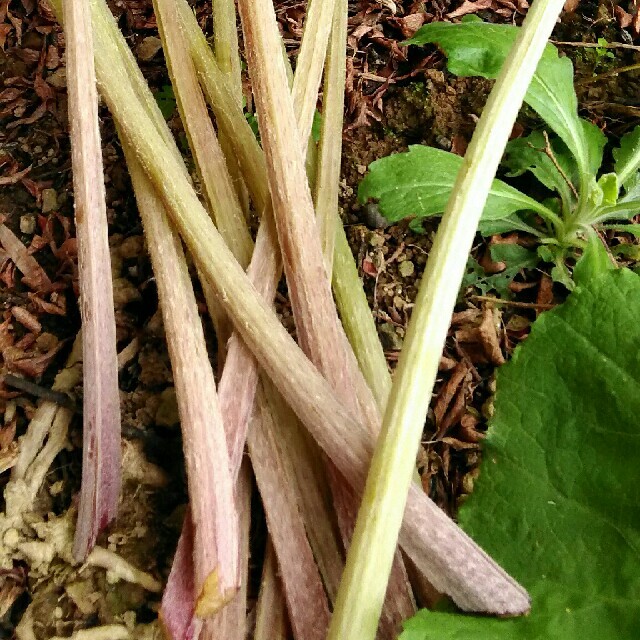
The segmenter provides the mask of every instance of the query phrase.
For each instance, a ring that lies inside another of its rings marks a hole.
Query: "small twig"
[[[50,401],[74,411],[76,410],[75,404],[71,397],[65,393],[47,388],[15,375],[11,374],[4,374],[4,383],[8,386],[22,391],[38,398]]]
[[[579,195],[575,187],[563,169],[558,162],[553,150],[546,130],[544,130],[543,134],[545,141],[545,147],[543,151],[549,158],[555,167],[561,175],[563,179],[569,187],[577,201],[579,199]]]
[[[557,46],[564,46],[580,48],[594,48],[617,49],[626,49],[636,51],[640,51],[640,46],[622,43],[596,43],[574,42],[549,40],[551,43]]]
[[[531,303],[514,301],[499,299],[488,296],[477,295],[473,295],[468,297],[473,300],[474,300],[519,308],[542,310],[547,310],[555,308],[557,305],[553,304]]]
[[[612,77],[617,77],[619,74],[640,69],[640,64],[634,64],[621,67],[590,77],[584,78],[574,82],[574,86],[582,86],[595,83],[602,80]]]

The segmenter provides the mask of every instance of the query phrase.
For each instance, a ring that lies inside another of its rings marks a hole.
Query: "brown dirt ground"
[[[405,53],[396,45],[426,19],[441,18],[461,4],[457,2],[353,2],[350,34],[351,62],[342,182],[342,213],[391,368],[396,361],[436,225],[428,223],[420,235],[404,224],[384,227],[371,208],[357,203],[357,187],[371,161],[418,143],[464,152],[491,85],[480,79],[455,79],[446,73],[441,56],[434,51]],[[0,299],[3,315],[0,336],[22,346],[21,362],[3,360],[3,373],[18,373],[46,390],[65,360],[79,326],[69,147],[67,131],[63,36],[45,5],[35,0],[0,0],[0,174],[0,218],[30,248],[57,288],[38,300],[2,256]],[[123,157],[107,110],[101,110],[110,233],[116,292],[119,349],[132,348],[132,356],[121,371],[120,383],[127,470],[120,516],[100,541],[161,581],[166,578],[179,531],[186,498],[175,397],[152,274]],[[479,445],[491,406],[494,371],[524,336],[539,311],[534,304],[553,305],[565,296],[542,269],[520,274],[513,285],[514,301],[532,304],[531,308],[486,305],[471,287],[460,301],[443,357],[435,398],[425,428],[425,453],[419,464],[425,489],[451,515],[463,497],[472,490],[480,458]],[[0,569],[0,637],[10,637],[29,603],[34,601],[35,637],[69,636],[75,629],[125,620],[148,624],[155,619],[159,598],[138,587],[111,583],[102,569],[79,571],[56,559],[42,572],[21,561]],[[616,137],[638,122],[638,72],[578,86],[582,112]],[[52,520],[68,516],[80,483],[80,419],[76,414],[66,449],[55,460],[39,497],[34,518]],[[150,0],[119,0],[111,5],[153,89],[161,90],[168,84],[161,51],[153,52],[157,33]],[[555,36],[562,41],[605,37],[609,42],[631,42],[637,35],[607,3],[581,2],[575,12],[565,14]],[[593,49],[566,48],[582,81],[637,60],[637,51],[614,50],[614,58],[597,55]],[[15,412],[15,440],[23,433],[39,399],[35,395],[18,391],[0,382],[0,410]],[[283,32],[290,52],[294,53],[301,34],[302,2],[277,2]],[[492,20],[522,20],[515,4],[499,1],[492,9],[478,11],[481,17]],[[37,342],[26,339],[30,331],[11,314],[17,306],[36,316],[42,325]],[[253,533],[254,558],[260,558],[265,534],[258,518]],[[479,239],[473,254],[483,266],[496,268],[487,258],[487,244]],[[208,2],[195,3],[204,29],[210,30]],[[169,122],[180,141],[185,137],[175,112]],[[76,406],[82,406],[79,386],[73,393]],[[9,473],[0,474],[0,490],[5,487]],[[216,344],[207,319],[212,355]],[[532,114],[524,114],[522,125],[530,126]],[[145,467],[144,479],[133,470]]]

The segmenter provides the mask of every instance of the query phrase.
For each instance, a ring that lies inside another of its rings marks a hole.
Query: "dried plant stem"
[[[258,599],[256,625],[254,635],[254,640],[286,640],[287,636],[286,619],[281,585],[277,573],[277,565],[272,543],[268,540],[266,549],[260,590]]]
[[[172,230],[162,204],[139,164],[126,138],[121,135],[151,258],[158,289],[181,421],[194,533],[194,557],[196,593],[196,613],[200,616],[211,615],[231,599],[239,587],[238,555],[239,551],[238,515],[235,507],[225,434],[213,374],[206,349],[203,330],[185,258],[179,238]]]
[[[113,519],[117,512],[121,481],[120,421],[115,322],[101,147],[98,123],[98,101],[93,56],[93,41],[90,7],[82,0],[67,0],[63,5],[74,191],[75,218],[78,243],[78,260],[80,287],[80,304],[83,328],[83,350],[84,410],[82,480],[78,519],[74,543],[74,556],[79,560],[84,559],[95,543],[99,531]]]
[[[122,79],[127,77],[128,69],[113,29],[101,23],[102,11],[97,11],[94,16],[100,54],[97,69],[103,96],[110,107],[124,124],[159,192],[192,252],[200,257],[235,325],[267,374],[272,378],[289,404],[352,485],[359,488],[363,486],[373,442],[369,434],[334,397],[331,387],[302,354],[265,303],[261,302],[246,276],[227,250],[189,184],[184,172],[153,123],[149,121],[147,109],[138,103],[135,91]],[[438,589],[451,595],[461,607],[474,611],[518,613],[529,607],[526,592],[477,547],[461,530],[418,489],[411,489],[401,539],[403,548]],[[475,569],[470,573],[467,569],[471,561]],[[304,388],[298,383],[305,379]]]

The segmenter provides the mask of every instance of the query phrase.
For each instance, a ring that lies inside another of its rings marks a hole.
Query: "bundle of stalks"
[[[190,505],[159,613],[167,636],[175,640],[206,638],[244,639],[250,630],[257,640],[269,638],[396,638],[402,621],[415,611],[414,592],[429,584],[466,610],[504,615],[524,614],[530,605],[526,592],[484,553],[410,480],[427,407],[411,393],[400,393],[393,384],[338,212],[347,22],[347,0],[309,1],[304,34],[293,79],[287,66],[272,0],[237,0],[261,139],[257,141],[242,112],[242,85],[234,0],[214,0],[215,47],[211,50],[186,0],[153,0],[173,89],[203,192],[203,202],[198,198],[181,154],[128,47],[103,0],[90,0],[98,87],[115,120],[125,152],[156,277],[178,399],[187,469]],[[248,628],[249,518],[252,474],[257,482],[269,533],[253,630]],[[216,388],[182,242],[193,259],[220,345]],[[348,616],[353,616],[353,583],[365,548],[375,566],[377,541],[384,554],[381,575],[357,586],[357,607],[371,598],[373,606],[361,607],[355,636],[348,629]],[[274,307],[275,290],[284,271],[296,326],[297,345],[277,318]],[[447,296],[444,314],[428,347],[429,373],[441,352],[455,297]],[[375,521],[376,492],[395,504],[388,527]],[[309,135],[324,74],[321,138],[317,147]],[[408,356],[401,370],[404,381],[423,366],[421,344],[417,345],[418,361]],[[355,523],[384,414],[384,433],[367,485],[367,501]],[[72,0],[51,0],[60,18],[68,21]],[[254,240],[246,221],[255,213],[261,220]],[[395,415],[401,416],[407,433],[393,433]],[[441,273],[442,252],[433,260],[431,272]],[[394,484],[396,465],[403,464],[402,480]],[[383,452],[390,452],[391,466],[379,464]],[[352,560],[341,584],[347,549]],[[422,388],[419,397],[428,399],[430,388]],[[455,282],[447,281],[446,287],[455,294]],[[430,332],[422,320],[418,333]]]

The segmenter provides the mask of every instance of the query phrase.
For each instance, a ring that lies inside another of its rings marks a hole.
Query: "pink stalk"
[[[203,330],[184,254],[179,238],[172,230],[162,204],[141,168],[126,139],[121,136],[146,236],[157,285],[171,362],[182,427],[193,527],[196,604],[196,611],[199,616],[211,615],[231,599],[239,587],[238,554],[238,516],[235,507],[226,441],[213,374],[206,349]]]
[[[291,623],[296,640],[324,640],[329,625],[329,607],[318,569],[314,559],[298,509],[295,491],[287,480],[286,465],[279,447],[272,413],[263,392],[260,388],[258,392],[260,412],[259,420],[252,420],[247,442],[258,485],[265,507],[268,529],[277,554]]]
[[[259,436],[265,428],[259,425],[271,420],[263,393],[257,396],[261,417],[249,438],[249,452],[259,446],[260,455],[254,457],[254,469],[263,499],[272,537],[277,551],[292,623],[299,639],[320,640],[328,626],[328,606],[319,574],[296,505],[295,496],[285,482],[282,473],[281,453],[270,440],[262,441]],[[181,115],[203,184],[203,190],[210,205],[210,211],[223,238],[241,264],[248,264],[252,249],[252,243],[214,130],[181,32],[174,5],[166,0],[154,0],[157,17]],[[239,426],[224,413],[231,449],[235,453],[231,468],[234,475],[244,444],[246,429],[241,422]],[[212,635],[222,622],[211,621],[204,626],[204,636]],[[233,390],[233,405],[237,404],[238,383],[234,381]],[[256,369],[252,358],[245,357],[248,369]],[[245,371],[236,367],[229,370],[246,378]],[[244,346],[235,353],[249,353]],[[228,617],[224,610],[219,617]]]
[[[363,419],[379,424],[380,418],[371,392],[362,379],[353,353],[340,324],[327,275],[313,204],[305,169],[303,145],[295,146],[297,130],[293,101],[289,92],[285,63],[277,54],[281,43],[272,3],[268,0],[239,0],[239,7],[243,25],[248,62],[261,130],[274,213],[299,343],[304,351],[332,385],[336,393]],[[396,637],[401,621],[416,611],[401,557],[396,553],[394,576],[387,602],[389,611],[384,619],[392,623],[383,629],[386,637]],[[359,498],[330,464],[329,476],[345,544],[350,540],[359,504]]]
[[[254,640],[287,640],[286,616],[281,584],[277,574],[277,567],[275,555],[272,543],[268,539],[263,568],[261,586],[258,599],[257,608],[256,626],[254,634]]]
[[[116,516],[121,482],[120,419],[115,322],[101,148],[98,120],[98,103],[93,53],[93,42],[90,7],[84,0],[65,0],[63,8],[69,102],[69,110],[80,288],[80,297],[83,335],[83,464],[79,510],[73,553],[78,560],[83,560],[94,546],[98,533]]]
[[[220,611],[212,618],[206,619],[199,640],[231,640],[235,638],[239,640],[245,640],[247,633],[247,590],[249,575],[249,536],[251,509],[252,475],[248,460],[244,460],[236,484],[236,501],[239,510],[240,530],[240,558],[241,578],[239,591],[229,604]]]
[[[335,398],[332,388],[303,355],[250,283],[225,246],[185,177],[184,172],[141,105],[133,88],[113,79],[126,77],[129,69],[120,57],[124,46],[113,32],[117,30],[112,18],[105,25],[99,13],[94,15],[101,23],[95,34],[101,38],[97,69],[102,94],[112,110],[123,115],[119,119],[128,136],[136,142],[136,150],[191,251],[200,257],[235,325],[267,374],[272,378],[289,404],[352,485],[362,490],[373,446],[373,438]],[[526,592],[487,556],[419,490],[411,489],[400,543],[436,587],[452,596],[460,606],[469,610],[515,614],[527,610],[529,605]]]

